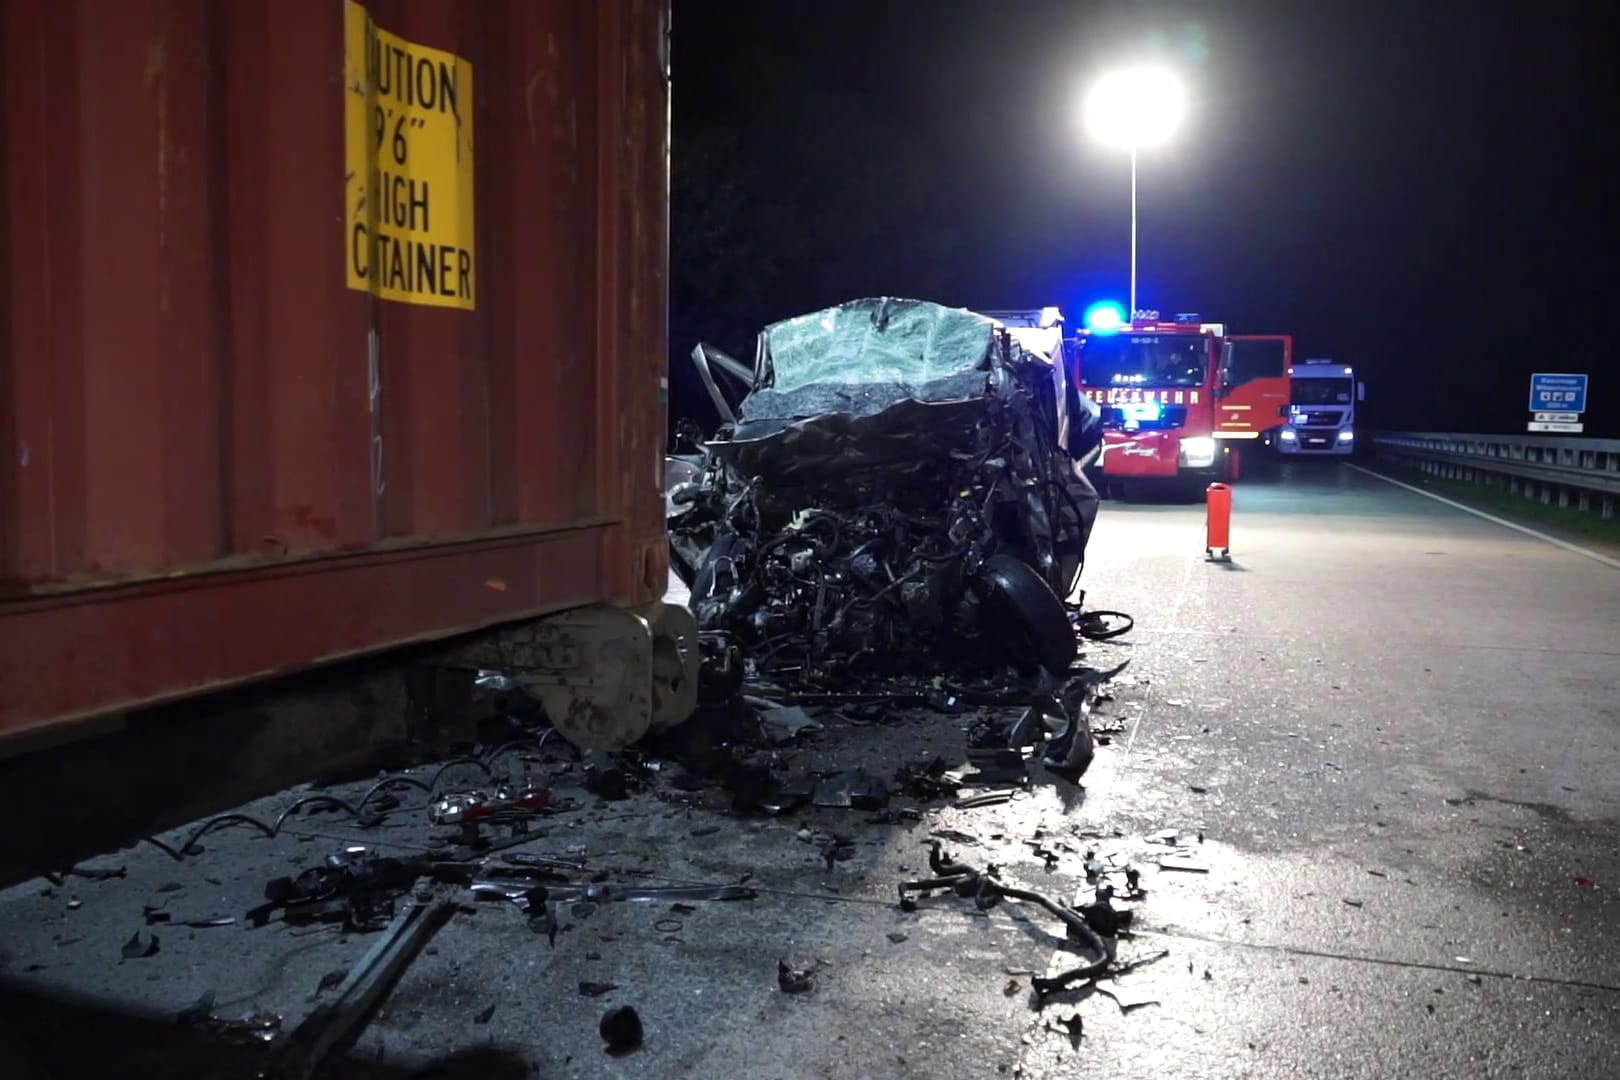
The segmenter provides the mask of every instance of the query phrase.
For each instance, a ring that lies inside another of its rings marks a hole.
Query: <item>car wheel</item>
[[[1011,661],[1019,666],[1029,666],[1032,660],[1055,675],[1067,673],[1077,654],[1077,638],[1063,602],[1035,570],[1011,555],[1001,554],[987,560],[980,572],[981,593],[992,630],[1003,637]]]

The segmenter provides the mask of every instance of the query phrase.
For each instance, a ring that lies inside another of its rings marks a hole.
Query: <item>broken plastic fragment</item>
[[[599,1025],[599,1031],[609,1053],[618,1054],[627,1053],[641,1046],[644,1036],[643,1025],[636,1010],[629,1006],[621,1006],[607,1012]]]
[[[817,733],[824,729],[803,707],[774,705],[760,709],[758,716],[764,737],[773,745],[781,746],[793,743],[802,735]]]
[[[778,960],[778,985],[781,992],[793,994],[808,992],[813,988],[815,975],[822,965],[819,961],[794,958],[789,957]]]
[[[1097,990],[1113,999],[1122,1012],[1149,1004],[1159,1004],[1160,998],[1153,990],[1135,988],[1129,983],[1122,984],[1114,980],[1100,980],[1093,984]]]
[[[1195,873],[1207,873],[1211,870],[1208,864],[1193,859],[1180,857],[1166,857],[1157,861],[1161,869]]]
[[[141,931],[136,931],[128,942],[124,944],[121,951],[124,959],[139,959],[152,957],[159,952],[159,939],[154,933],[143,941]]]

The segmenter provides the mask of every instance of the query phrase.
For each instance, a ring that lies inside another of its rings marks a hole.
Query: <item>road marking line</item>
[[[1445,497],[1354,464],[1345,463],[1352,469],[1390,484],[1437,501],[1456,509],[1604,564],[1620,571],[1620,560],[1613,558]]]

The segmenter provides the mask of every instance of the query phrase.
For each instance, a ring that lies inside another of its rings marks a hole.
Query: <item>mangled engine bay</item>
[[[752,371],[705,345],[693,355],[725,421],[711,440],[688,438],[698,452],[672,458],[668,509],[673,562],[688,588],[701,631],[734,639],[759,675],[798,686],[847,687],[867,678],[940,675],[994,677],[1012,668],[1027,676],[1066,673],[1077,652],[1067,599],[1075,592],[1098,499],[1079,466],[1097,442],[1096,411],[1070,388],[1062,358],[1061,327],[907,300],[869,298],[777,323],[761,333]],[[710,359],[746,385],[735,411],[716,387]]]

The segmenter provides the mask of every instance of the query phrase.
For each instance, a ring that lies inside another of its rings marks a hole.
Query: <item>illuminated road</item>
[[[1106,1008],[1087,1011],[1090,1052],[1131,1075],[1402,1076],[1615,1076],[1620,1060],[1620,970],[1616,961],[1620,736],[1620,571],[1334,464],[1298,463],[1280,482],[1237,486],[1231,568],[1203,562],[1199,508],[1107,505],[1087,574],[1091,604],[1137,613],[1134,672],[1145,676],[1129,750],[1103,759],[1086,812],[1130,835],[1171,827],[1204,830],[1212,872],[1166,879],[1146,907],[1147,927],[1222,941],[1167,940],[1173,954],[1149,980],[1166,1000],[1123,1017]]]
[[[555,944],[500,902],[456,918],[413,965],[360,1041],[344,1075],[521,1077],[692,1076],[729,1078],[1071,1076],[1164,1077],[1620,1076],[1620,854],[1614,840],[1619,813],[1620,571],[1330,463],[1237,487],[1232,566],[1203,562],[1201,507],[1106,504],[1084,578],[1091,606],[1132,611],[1139,623],[1126,643],[1087,650],[1096,666],[1132,658],[1111,713],[1128,718],[1077,791],[1048,787],[1000,807],[929,810],[920,823],[874,823],[867,812],[821,809],[774,819],[729,817],[722,801],[690,806],[673,787],[608,805],[586,796],[572,767],[541,772],[558,793],[586,803],[536,839],[536,850],[574,852],[614,880],[750,881],[762,895],[744,903],[564,905]],[[222,1012],[272,1008],[290,1029],[311,1008],[322,977],[353,962],[373,939],[267,928],[165,929],[160,955],[116,963],[149,902],[192,916],[246,911],[269,878],[308,865],[342,840],[419,846],[427,826],[402,820],[369,835],[324,817],[269,842],[246,830],[215,833],[184,867],[145,846],[115,856],[129,877],[42,890],[36,881],[0,894],[5,970],[30,988],[20,1003],[37,1009],[44,989],[74,1002],[46,1016],[116,1056],[97,1076],[186,1074],[173,1016],[208,993]],[[894,885],[925,870],[924,842],[942,828],[974,838],[951,841],[958,856],[1064,898],[1085,895],[1081,852],[1147,868],[1138,939],[1121,944],[1121,960],[1170,951],[1119,984],[1158,1001],[1126,1013],[1101,993],[1051,1011],[1079,1010],[1085,1030],[1078,1052],[1031,1008],[1028,973],[1054,965],[1058,943],[1046,918],[1006,905],[987,914],[942,896],[911,915],[896,909]],[[920,756],[961,754],[963,718],[932,715],[827,721],[793,767],[865,766],[881,776]],[[646,1047],[621,1060],[604,1056],[595,1023],[609,1005],[636,1006],[647,1029]],[[784,954],[824,962],[809,993],[782,994],[776,964]],[[1202,873],[1156,869],[1165,829],[1179,830]],[[1048,872],[1026,843],[1038,834],[1061,858]],[[581,980],[618,986],[600,998],[581,996]],[[268,818],[291,799],[284,794],[249,809]],[[849,857],[825,861],[836,835]]]

